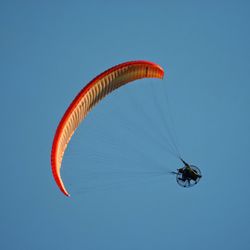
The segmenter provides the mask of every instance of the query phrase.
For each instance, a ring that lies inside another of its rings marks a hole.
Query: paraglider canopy
[[[162,79],[164,76],[164,70],[158,65],[154,63],[140,60],[141,61],[132,61],[123,63],[115,66],[105,71],[96,77],[85,86],[78,94],[65,112],[56,130],[51,151],[51,167],[54,178],[57,185],[64,195],[69,196],[69,194],[62,180],[60,170],[64,154],[68,144],[75,131],[86,116],[96,104],[100,102],[103,98],[116,89],[128,83],[145,78],[155,78]]]

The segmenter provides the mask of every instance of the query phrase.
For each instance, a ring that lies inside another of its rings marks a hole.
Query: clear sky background
[[[1,133],[0,150],[1,160],[0,249],[6,250],[13,249],[84,249],[89,250],[162,249],[250,249],[250,198],[249,177],[250,121],[249,116],[250,100],[249,96],[250,60],[250,1],[99,1],[0,1],[0,73]],[[50,160],[50,151],[55,130],[64,112],[76,94],[95,76],[110,67],[122,62],[139,59],[152,61],[161,65],[167,74],[164,80],[141,80],[118,90],[109,96],[95,108],[81,125],[72,139],[65,155],[62,170],[62,177],[71,194],[70,198],[64,197],[55,184],[51,173]],[[180,162],[170,154],[166,145],[168,141],[163,136],[166,131],[171,131],[185,160],[200,167],[203,177],[199,184],[189,189],[180,188],[175,181],[175,177],[165,173],[181,166]],[[170,130],[166,130],[164,118],[168,120]]]

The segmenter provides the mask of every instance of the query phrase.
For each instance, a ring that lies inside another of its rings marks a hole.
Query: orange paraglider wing
[[[70,105],[63,116],[58,126],[54,137],[51,154],[51,164],[53,176],[60,190],[67,196],[69,196],[61,177],[60,172],[61,165],[64,153],[71,138],[77,128],[81,122],[86,116],[87,114],[93,107],[97,103],[114,90],[132,81],[143,78],[163,78],[164,74],[164,70],[158,65],[154,63],[146,61],[133,61],[120,64],[105,71],[95,78],[84,87],[75,98]]]

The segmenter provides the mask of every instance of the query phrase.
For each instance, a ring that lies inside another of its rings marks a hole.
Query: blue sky
[[[0,150],[2,159],[1,164],[0,249],[8,249],[188,249],[250,249],[249,161],[250,135],[249,107],[250,49],[249,16],[250,4],[246,1],[93,1],[0,1],[0,54],[1,84],[0,101],[2,109]],[[142,80],[120,89],[108,97],[95,108],[81,125],[72,139],[65,155],[62,172],[63,179],[72,196],[68,199],[60,193],[52,177],[50,166],[50,151],[55,130],[65,110],[79,90],[99,73],[118,63],[136,59],[148,60],[158,63],[166,70],[165,80]],[[168,142],[162,138],[166,129],[164,118],[168,120],[171,134],[175,136],[179,149],[186,160],[200,167],[204,177],[198,185],[190,189],[179,188],[173,177],[164,173],[180,166],[180,162],[170,154],[163,144]]]

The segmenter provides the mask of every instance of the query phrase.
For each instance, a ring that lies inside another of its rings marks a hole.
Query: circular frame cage
[[[183,178],[183,174],[179,171],[178,172],[176,175],[176,180],[179,185],[183,187],[187,188],[191,187],[195,185],[199,182],[201,178],[201,172],[199,168],[195,166],[191,165],[190,166],[195,173],[199,176],[196,180],[194,180],[190,178]]]

